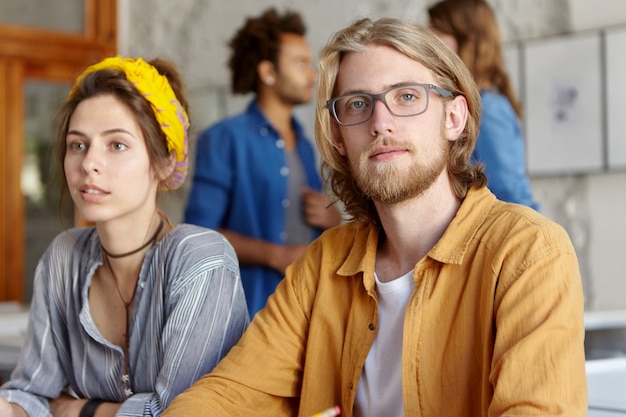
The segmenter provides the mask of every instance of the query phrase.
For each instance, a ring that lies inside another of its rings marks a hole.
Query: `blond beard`
[[[442,141],[441,148],[435,158],[424,164],[413,162],[406,173],[401,173],[393,162],[378,163],[373,167],[369,162],[369,155],[378,146],[380,141],[375,141],[360,155],[358,169],[353,166],[352,170],[357,184],[361,191],[373,201],[389,205],[393,205],[421,195],[430,188],[446,167],[448,156],[448,147],[443,144],[447,141]],[[406,147],[410,154],[415,155],[417,150],[410,144],[402,144],[401,146]],[[393,143],[385,142],[391,146]]]

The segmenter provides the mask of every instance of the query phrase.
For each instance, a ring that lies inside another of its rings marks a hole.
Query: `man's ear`
[[[446,112],[445,131],[447,140],[457,140],[462,134],[466,125],[468,114],[468,108],[466,99],[463,95],[458,95],[453,100],[446,102]]]
[[[331,130],[333,142],[338,151],[340,155],[345,156],[346,156],[346,152],[343,143],[343,139],[338,125],[333,121],[331,121]]]
[[[263,60],[257,64],[257,71],[260,81],[266,85],[271,86],[275,84],[276,78],[276,70],[273,64],[268,60]]]

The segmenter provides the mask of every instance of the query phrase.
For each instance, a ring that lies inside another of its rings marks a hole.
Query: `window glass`
[[[5,24],[27,26],[66,32],[71,32],[80,33],[84,32],[85,0],[58,0],[52,1],[30,0],[2,0],[0,3],[0,24]]]
[[[35,268],[39,259],[56,234],[74,224],[71,198],[66,196],[63,208],[59,208],[60,194],[59,179],[54,150],[54,119],[70,88],[70,84],[55,83],[29,80],[25,84],[25,132],[24,155],[21,177],[21,189],[24,196],[25,210],[25,234],[24,285],[24,301],[30,302]]]

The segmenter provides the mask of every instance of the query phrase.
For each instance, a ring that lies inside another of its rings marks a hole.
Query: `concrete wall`
[[[248,98],[232,98],[228,92],[228,73],[225,65],[227,57],[226,42],[248,14],[256,14],[269,6],[294,9],[302,12],[309,29],[307,37],[314,51],[318,51],[332,33],[359,17],[401,16],[426,23],[426,6],[434,1],[422,0],[345,0],[341,1],[331,0],[235,0],[228,2],[217,0],[119,0],[120,30],[119,53],[147,57],[160,56],[175,61],[186,78],[193,108],[191,116],[195,123],[194,134],[218,118],[241,109]],[[537,198],[543,207],[543,213],[564,226],[574,242],[580,260],[587,310],[626,309],[626,257],[622,254],[626,246],[626,173],[613,172],[589,175],[571,175],[531,178]],[[503,38],[507,42],[591,29],[626,23],[626,4],[612,0],[491,0],[500,21]],[[183,189],[164,200],[165,208],[175,220],[180,220],[187,189]],[[312,106],[304,106],[297,111],[312,135],[313,115]]]

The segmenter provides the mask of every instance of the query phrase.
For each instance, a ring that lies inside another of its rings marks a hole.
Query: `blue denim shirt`
[[[479,136],[471,159],[484,163],[490,190],[501,200],[528,206],[537,210],[541,207],[533,198],[530,182],[526,170],[525,145],[518,118],[507,98],[495,90],[483,90],[481,94],[483,110]]]
[[[185,222],[216,229],[223,228],[240,234],[278,244],[285,244],[288,179],[289,172],[285,152],[285,142],[262,113],[254,99],[244,112],[216,123],[200,134],[197,145],[195,171],[185,214]],[[249,311],[252,316],[265,305],[267,299],[274,291],[282,276],[278,271],[262,266],[240,265],[241,275]],[[309,187],[320,191],[321,184],[313,146],[306,137],[303,128],[294,118],[292,122],[297,136],[296,149],[305,170]],[[316,230],[316,238],[320,231]]]

